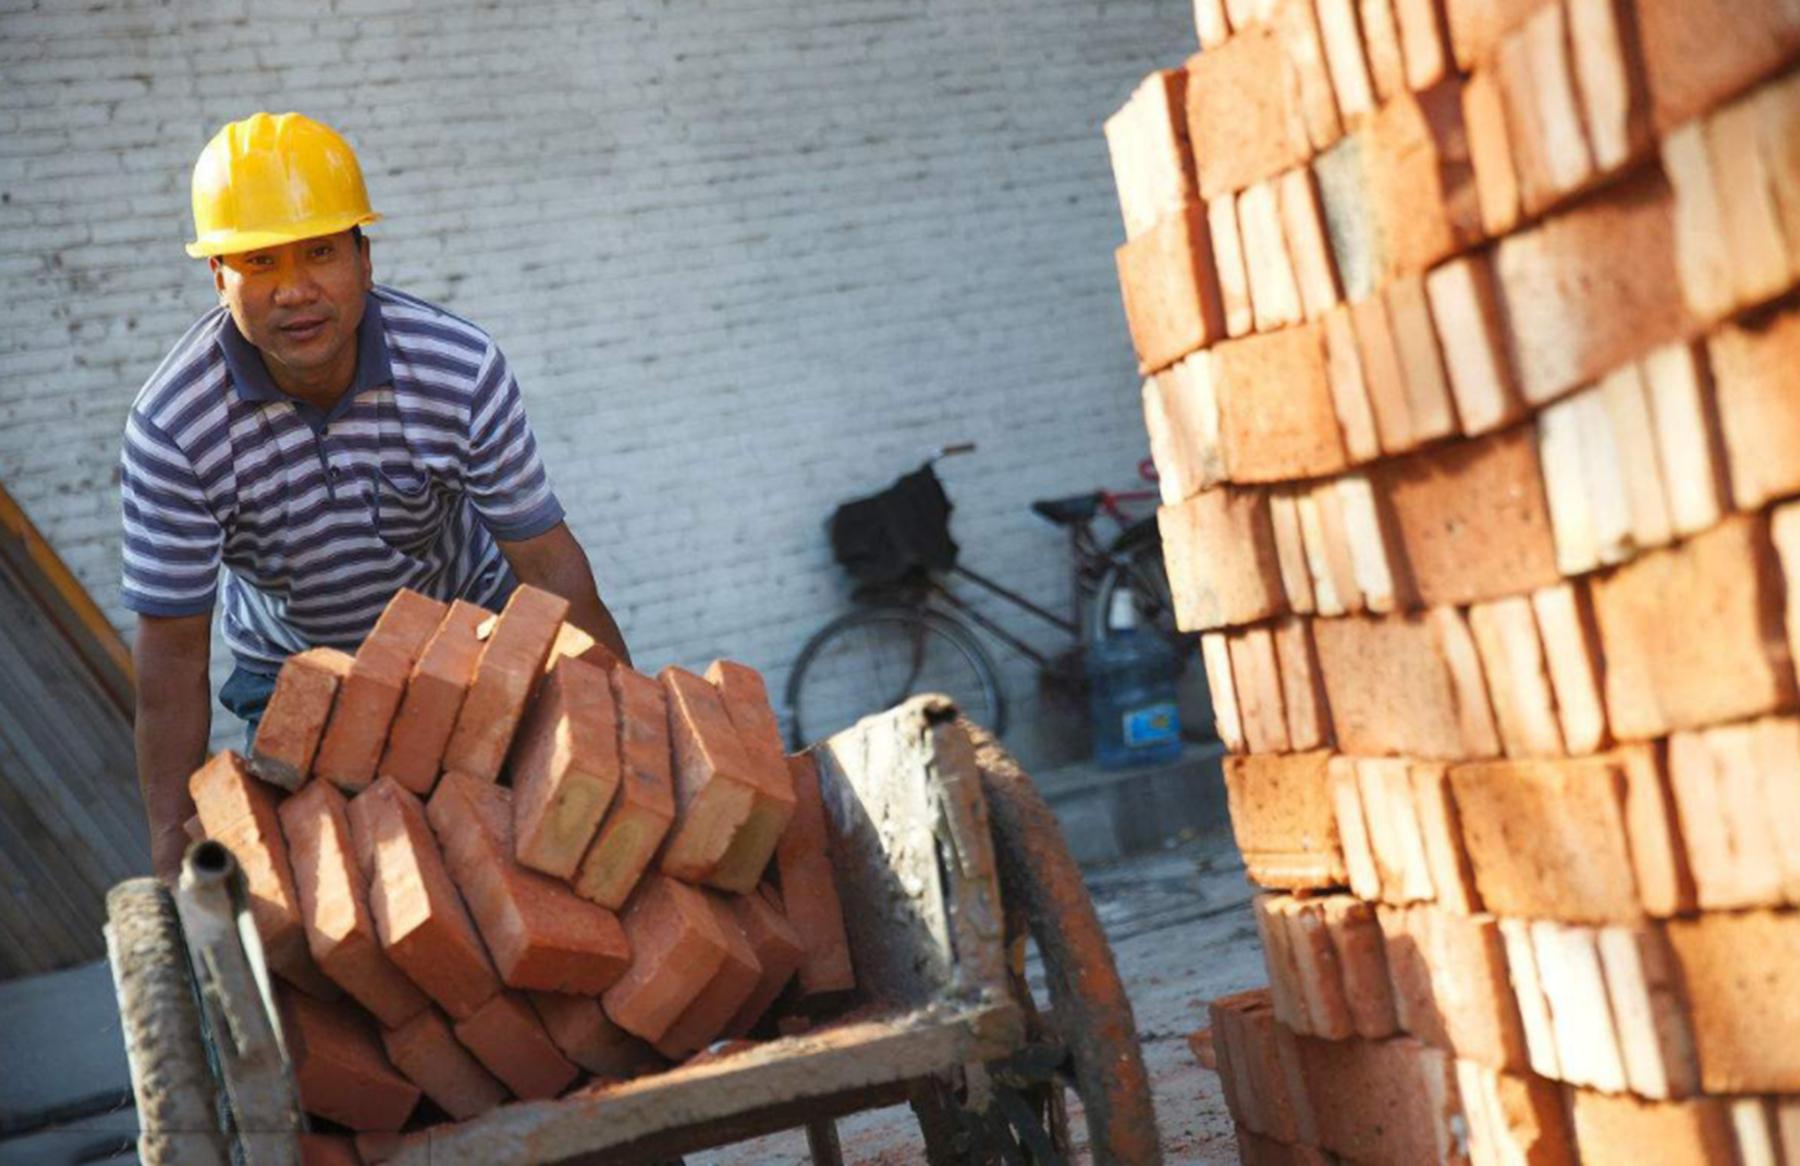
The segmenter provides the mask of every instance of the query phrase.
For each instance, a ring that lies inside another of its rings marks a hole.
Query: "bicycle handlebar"
[[[946,444],[940,447],[934,452],[929,460],[933,462],[947,458],[967,454],[974,453],[977,448],[977,443],[970,441]]]

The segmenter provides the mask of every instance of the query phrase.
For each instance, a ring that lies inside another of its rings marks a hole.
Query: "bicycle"
[[[1126,508],[1158,500],[1158,491],[1098,491],[1031,502],[1032,512],[1069,532],[1074,611],[1062,617],[958,561],[959,548],[948,531],[952,505],[934,468],[939,460],[975,452],[975,443],[959,443],[939,448],[916,470],[902,476],[884,491],[839,505],[827,524],[835,559],[858,581],[852,610],[833,619],[808,638],[790,671],[784,695],[790,736],[795,748],[926,691],[949,695],[965,714],[1000,737],[1007,727],[1007,706],[995,663],[976,631],[985,631],[1056,679],[1079,679],[1079,651],[1050,656],[1014,634],[945,585],[946,575],[966,581],[1067,635],[1076,649],[1112,635],[1112,596],[1128,588],[1140,627],[1153,628],[1174,642],[1184,666],[1191,657],[1191,638],[1176,629],[1155,514],[1133,518]],[[1104,545],[1094,526],[1101,515],[1113,522],[1118,532]],[[1139,465],[1140,477],[1154,482],[1154,469],[1147,460]]]

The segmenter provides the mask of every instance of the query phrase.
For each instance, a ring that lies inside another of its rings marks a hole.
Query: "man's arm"
[[[499,545],[520,581],[550,592],[570,601],[569,621],[589,634],[629,666],[631,658],[620,629],[599,596],[589,560],[565,522],[560,522],[540,535],[517,541],[500,541]]]
[[[140,615],[133,653],[137,684],[135,739],[138,778],[149,823],[153,869],[160,878],[176,877],[187,840],[183,825],[195,810],[186,785],[190,776],[205,760],[211,721],[209,672],[211,612],[190,616],[167,618]]]

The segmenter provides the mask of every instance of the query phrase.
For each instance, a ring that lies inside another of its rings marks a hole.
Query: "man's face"
[[[242,335],[261,351],[272,375],[281,386],[338,387],[325,382],[341,379],[347,384],[356,364],[355,335],[364,311],[364,294],[372,288],[372,270],[366,241],[360,247],[349,231],[221,257],[211,263],[216,286]]]

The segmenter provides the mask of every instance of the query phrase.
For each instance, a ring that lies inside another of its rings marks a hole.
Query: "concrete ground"
[[[1170,848],[1090,869],[1086,879],[1132,1001],[1146,1063],[1152,1082],[1166,1163],[1220,1165],[1238,1162],[1233,1135],[1216,1076],[1197,1065],[1187,1045],[1187,1034],[1207,1025],[1206,1006],[1209,999],[1267,982],[1249,906],[1251,890],[1228,832],[1221,830]],[[845,1118],[838,1124],[846,1163],[864,1166],[913,1166],[923,1160],[923,1149],[910,1108],[899,1106]],[[795,1131],[688,1157],[689,1166],[715,1166],[751,1162],[773,1166],[802,1166],[810,1162],[803,1135]],[[1077,1105],[1071,1108],[1079,1161],[1086,1162],[1085,1131]]]

